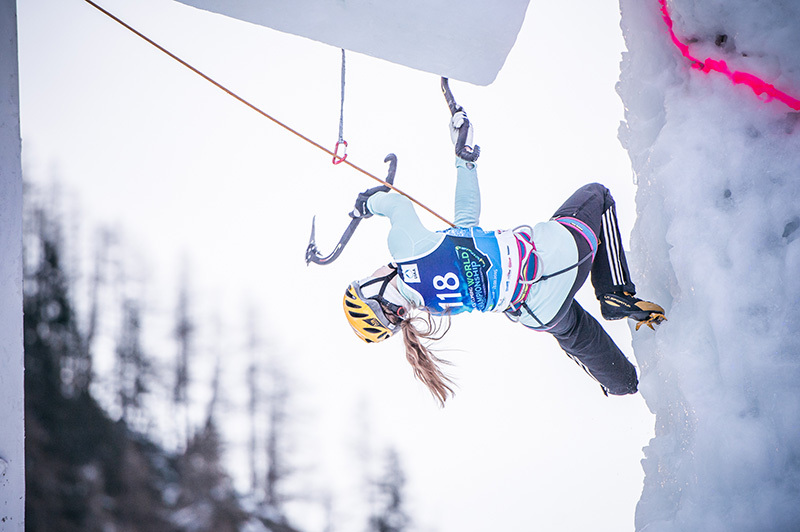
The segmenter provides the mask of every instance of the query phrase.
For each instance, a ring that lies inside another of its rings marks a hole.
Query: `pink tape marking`
[[[738,71],[732,71],[724,60],[716,60],[709,58],[702,61],[692,55],[687,44],[682,43],[674,33],[673,23],[666,4],[666,0],[659,0],[664,21],[667,25],[672,42],[680,51],[683,56],[692,62],[692,67],[707,73],[714,70],[725,75],[735,84],[744,84],[751,88],[759,98],[766,102],[776,99],[782,102],[794,110],[800,110],[800,100],[791,96],[752,74]]]

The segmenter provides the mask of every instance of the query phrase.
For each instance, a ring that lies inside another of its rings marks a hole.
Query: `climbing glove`
[[[450,133],[451,139],[454,145],[457,143],[459,135],[460,129],[467,118],[466,112],[462,110],[453,114],[449,123]],[[470,121],[467,121],[468,125],[468,131],[465,143],[468,146],[472,146],[474,127]]]
[[[366,218],[370,217],[374,214],[369,211],[367,204],[368,201],[371,196],[378,192],[387,192],[391,189],[388,186],[382,185],[380,186],[376,186],[358,194],[353,210],[350,214],[351,218]]]

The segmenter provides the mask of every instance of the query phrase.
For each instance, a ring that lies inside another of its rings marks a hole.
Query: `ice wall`
[[[631,239],[631,261],[640,294],[664,304],[669,320],[654,334],[634,334],[635,355],[642,372],[640,391],[656,416],[656,436],[645,449],[645,485],[636,513],[637,531],[790,531],[800,525],[800,266],[800,115],[781,103],[761,101],[747,86],[734,86],[728,78],[692,68],[669,39],[658,1],[621,0],[622,24],[627,46],[618,90],[626,106],[626,122],[620,127],[620,139],[628,151],[637,177],[637,220]],[[725,60],[733,70],[747,71],[797,96],[800,88],[800,7],[793,1],[677,0],[668,3],[677,36],[699,56]]]
[[[0,530],[7,532],[24,531],[24,430],[22,308],[22,182],[20,154],[19,96],[17,50],[16,4],[13,0],[0,2]]]
[[[482,2],[475,0],[409,0],[402,2],[383,0],[177,0],[182,3],[343,48],[383,59],[413,68],[480,85],[487,85],[494,81],[515,41],[523,21],[529,0],[504,0],[497,2]]]

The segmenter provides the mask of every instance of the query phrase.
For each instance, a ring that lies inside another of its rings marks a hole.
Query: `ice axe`
[[[352,236],[355,230],[364,217],[356,216],[351,212],[350,214],[351,220],[334,249],[328,256],[322,256],[319,252],[315,240],[315,215],[312,219],[312,228],[309,243],[306,252],[306,261],[307,265],[313,262],[320,265],[324,265],[329,264],[339,257],[344,248]],[[389,162],[389,168],[387,177],[385,182],[392,186],[394,181],[397,163],[397,157],[393,154],[388,154],[383,162]]]
[[[455,145],[455,152],[458,157],[464,160],[473,162],[477,160],[480,154],[480,147],[476,145],[472,148],[466,145],[469,127],[469,120],[464,116],[464,122],[460,128],[458,138]],[[441,88],[446,100],[451,113],[451,116],[460,111],[463,111],[463,107],[457,104],[450,88],[448,78],[441,77]]]

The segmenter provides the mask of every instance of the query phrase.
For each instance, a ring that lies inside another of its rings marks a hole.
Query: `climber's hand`
[[[465,143],[466,146],[472,146],[474,128],[472,124],[468,119],[465,111],[461,110],[452,115],[449,125],[451,139],[454,145],[457,143],[461,127],[466,123],[468,124],[468,131]]]
[[[349,214],[353,218],[367,218],[372,216],[374,214],[368,209],[367,202],[371,196],[378,192],[387,192],[391,189],[383,184],[382,186],[376,186],[358,194],[353,211]]]

